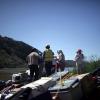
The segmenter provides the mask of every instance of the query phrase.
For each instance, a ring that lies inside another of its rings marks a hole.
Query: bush
[[[84,66],[86,67],[84,69],[85,73],[87,72],[90,72],[98,68],[99,66],[100,68],[100,60],[95,61],[85,62]]]

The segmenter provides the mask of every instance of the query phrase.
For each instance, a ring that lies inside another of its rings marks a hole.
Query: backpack
[[[48,49],[47,48],[44,52],[44,60],[47,61],[52,61],[53,57],[53,53],[52,50]]]

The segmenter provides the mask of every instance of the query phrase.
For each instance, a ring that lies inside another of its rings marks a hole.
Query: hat
[[[80,50],[79,48],[77,51],[78,54],[78,52],[82,52],[81,48]]]

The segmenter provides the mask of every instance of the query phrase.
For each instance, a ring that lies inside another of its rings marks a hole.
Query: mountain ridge
[[[25,67],[27,63],[26,62],[26,58],[27,56],[31,51],[34,47],[31,46],[21,41],[18,41],[8,37],[4,37],[0,35],[0,68],[10,68],[21,67]]]

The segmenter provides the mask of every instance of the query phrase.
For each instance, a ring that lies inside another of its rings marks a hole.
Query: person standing
[[[76,67],[77,74],[82,74],[84,69],[83,70],[84,65],[83,67],[84,56],[81,49],[77,49],[79,50],[75,53],[77,53],[75,57]]]
[[[44,65],[43,57],[41,56],[43,56],[41,52],[39,62],[39,78],[40,78],[44,75],[43,71]]]
[[[27,61],[30,72],[30,81],[32,81],[33,80],[33,76],[35,81],[36,80],[38,79],[39,71],[38,65],[39,63],[38,64],[39,59],[39,55],[36,48],[33,48],[31,53],[28,55],[26,59]]]
[[[63,50],[59,50],[57,51],[58,55],[58,65],[61,71],[64,71],[65,65],[65,57],[62,51]]]
[[[54,53],[53,52],[50,48],[50,45],[46,45],[46,47],[44,48],[46,48],[44,52],[43,53],[43,57],[45,65],[46,75],[46,76],[50,76],[51,75],[52,63]]]
[[[52,73],[57,72],[57,56],[54,56],[53,58],[52,65],[53,69],[52,67],[53,70]]]

